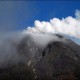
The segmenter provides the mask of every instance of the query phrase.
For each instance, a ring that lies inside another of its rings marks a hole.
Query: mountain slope
[[[80,46],[76,44],[70,40],[68,39],[64,39],[66,40],[65,42],[59,41],[52,41],[48,43],[46,47],[43,48],[35,44],[31,37],[30,36],[26,36],[20,43],[16,48],[17,48],[18,55],[19,55],[21,59],[20,60],[18,63],[11,66],[11,65],[6,66],[8,67],[0,68],[0,80],[8,80],[6,79],[11,80],[80,80]],[[63,39],[64,37],[59,35],[56,35],[59,39]]]
[[[60,42],[52,42],[54,43],[50,43],[46,48],[43,53],[42,52],[43,57],[36,65],[36,73],[38,74],[38,78],[41,80],[46,80],[45,77],[49,77],[51,80],[77,80],[75,79],[79,80],[80,79],[79,75],[80,77],[80,72],[79,74],[80,68],[80,57],[77,51],[76,51],[72,48],[71,47],[71,46],[64,44]],[[48,78],[46,79],[50,80]]]

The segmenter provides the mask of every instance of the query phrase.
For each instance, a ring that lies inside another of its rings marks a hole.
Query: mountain
[[[55,43],[50,43],[46,48],[43,53],[42,52],[43,57],[36,65],[36,72],[38,76],[39,79],[42,80],[50,80],[48,79],[53,80],[78,80],[80,79],[79,75],[80,77],[80,57],[79,52],[78,52],[72,48],[71,47],[71,46],[66,45],[60,42],[53,42]]]
[[[64,39],[66,40],[66,42],[60,41],[50,41],[47,45],[47,46],[43,48],[35,44],[31,37],[30,36],[26,36],[19,44],[16,48],[17,48],[18,56],[19,54],[20,58],[23,58],[18,63],[11,66],[12,65],[9,65],[3,68],[0,68],[0,80],[80,80],[80,46],[76,44],[72,41],[68,39]],[[58,34],[54,35],[56,36],[60,39],[63,39],[64,37],[60,35],[56,35]]]

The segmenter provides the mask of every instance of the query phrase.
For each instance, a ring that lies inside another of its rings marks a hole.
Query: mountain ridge
[[[76,44],[72,41],[69,39],[65,38],[66,41],[64,43],[63,40],[64,37],[60,35],[56,35],[59,39],[60,37],[60,41],[56,40],[58,41],[50,41],[47,45],[47,46],[43,48],[35,44],[33,40],[32,41],[32,37],[28,36],[27,36],[23,39],[22,40],[16,48],[17,48],[18,55],[19,55],[21,59],[17,64],[11,65],[10,64],[5,67],[0,68],[0,80],[8,80],[6,79],[11,80],[80,80],[80,46]],[[62,42],[61,40],[62,38]]]

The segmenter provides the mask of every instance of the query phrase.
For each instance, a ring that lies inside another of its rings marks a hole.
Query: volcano
[[[1,67],[0,70],[0,80],[80,80],[80,46],[75,43],[69,39],[65,38],[66,42],[60,41],[51,41],[46,45],[47,46],[43,48],[34,43],[34,42],[30,36],[26,36],[16,47],[18,54],[18,55],[22,58],[17,64],[11,65],[10,64],[5,67]],[[61,41],[64,37],[63,36],[55,34],[57,35],[54,36],[57,36]]]

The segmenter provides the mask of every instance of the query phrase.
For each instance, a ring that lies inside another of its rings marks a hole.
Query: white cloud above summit
[[[32,32],[37,33],[35,32],[40,33],[47,33],[56,34],[60,34],[72,36],[78,38],[80,38],[80,19],[79,21],[80,17],[80,11],[78,10],[76,10],[75,15],[77,17],[73,18],[72,16],[65,17],[67,18],[61,18],[63,19],[56,18],[50,19],[50,21],[49,22],[36,20],[34,22],[34,27],[28,27],[27,30],[22,31],[25,33],[27,32],[25,31]]]

